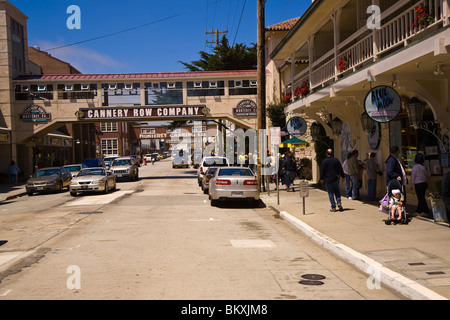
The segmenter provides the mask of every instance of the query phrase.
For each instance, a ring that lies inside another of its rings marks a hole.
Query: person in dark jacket
[[[286,186],[286,190],[289,191],[292,185],[292,191],[294,192],[295,190],[293,186],[294,181],[297,168],[297,166],[296,162],[293,157],[293,153],[289,152],[286,156],[286,158],[283,163],[282,167],[285,171],[284,178],[284,182]]]
[[[397,146],[393,146],[390,150],[391,153],[386,160],[386,184],[388,188],[391,180],[397,180],[402,185],[401,191],[404,196],[404,200],[403,204],[406,205],[406,191],[405,187],[407,183],[406,173],[398,157],[400,154],[400,150]]]
[[[326,158],[322,162],[320,172],[320,179],[321,183],[325,185],[329,198],[331,205],[331,212],[336,212],[336,204],[340,211],[344,211],[341,202],[341,196],[339,186],[339,177],[344,181],[345,179],[345,175],[341,164],[339,160],[333,156],[333,150],[329,148],[326,152]]]

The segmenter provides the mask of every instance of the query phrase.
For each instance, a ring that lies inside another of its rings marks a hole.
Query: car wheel
[[[116,181],[114,181],[114,184],[112,190],[115,191],[117,187]]]
[[[63,182],[61,181],[59,185],[59,192],[63,192],[64,190]]]
[[[206,188],[201,188],[203,189],[203,193],[206,194],[208,194],[208,189]]]
[[[211,206],[217,206],[217,204],[218,200],[215,200],[211,199]]]
[[[34,193],[31,191],[27,191],[27,195],[29,196],[33,196]]]
[[[74,197],[77,195],[77,192],[71,191],[70,190],[70,195]]]
[[[109,192],[108,182],[106,180],[105,185],[104,193],[106,194],[110,193]]]

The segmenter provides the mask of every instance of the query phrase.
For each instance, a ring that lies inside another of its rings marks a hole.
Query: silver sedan
[[[252,200],[257,204],[260,198],[258,187],[257,177],[254,174],[249,168],[241,167],[219,167],[209,182],[209,198],[211,201],[211,205],[215,205],[218,200],[237,199],[248,199]]]
[[[81,170],[76,177],[72,179],[70,187],[70,195],[75,196],[79,193],[90,192],[102,192],[107,193],[111,190],[116,190],[116,176],[112,172],[107,170],[104,168],[87,168]]]

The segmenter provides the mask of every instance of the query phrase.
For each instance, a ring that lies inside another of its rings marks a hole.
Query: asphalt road
[[[140,179],[135,182],[119,182],[117,190],[109,194],[90,195],[71,197],[68,192],[22,197],[0,205],[0,300],[19,299],[54,299],[75,300],[95,299],[202,300],[348,300],[403,299],[396,294],[382,287],[370,285],[371,279],[318,246],[285,221],[276,217],[273,211],[261,204],[257,209],[249,203],[235,202],[212,207],[198,186],[194,169],[172,169],[168,159],[140,168]]]

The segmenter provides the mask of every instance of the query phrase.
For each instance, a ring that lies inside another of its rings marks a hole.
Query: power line
[[[246,3],[246,0],[245,0],[243,6],[241,13],[241,14],[237,28],[235,36],[233,42],[232,47],[234,46],[238,32],[239,32],[240,23],[241,23],[245,7]]]
[[[175,18],[195,11],[210,6],[210,4],[209,4],[202,6],[176,14],[163,18],[147,23],[119,31],[96,37],[89,39],[76,42],[69,44],[56,47],[44,50],[42,51],[51,51],[72,46],[101,39],[113,36],[130,31],[148,26],[154,24]],[[212,5],[214,5],[220,2],[225,1],[223,0],[216,0]]]

